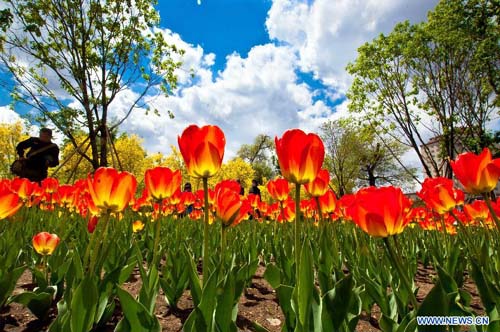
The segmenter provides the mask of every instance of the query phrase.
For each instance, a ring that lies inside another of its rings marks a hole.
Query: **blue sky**
[[[266,16],[272,4],[271,0],[202,0],[199,5],[196,0],[162,0],[157,7],[160,13],[161,20],[160,25],[179,33],[183,40],[193,44],[198,44],[207,52],[212,52],[217,55],[214,67],[214,71],[223,70],[226,56],[235,52],[246,56],[253,46],[270,42],[269,37],[265,29]]]
[[[176,115],[174,119],[164,116],[159,118],[142,110],[135,111],[122,126],[123,131],[141,136],[148,152],[170,153],[170,145],[177,146],[177,136],[190,124],[217,124],[225,131],[227,141],[226,156],[231,158],[242,144],[252,142],[256,135],[263,133],[272,136],[280,136],[286,129],[297,128],[315,132],[324,121],[345,115],[348,100],[344,97],[352,79],[345,71],[345,66],[356,58],[356,48],[380,34],[390,32],[396,23],[406,20],[417,22],[425,20],[427,12],[433,9],[438,0],[256,0],[201,0],[201,5],[195,0],[160,0],[158,7],[162,21],[158,30],[170,42],[185,50],[184,65],[178,72],[180,87],[173,96],[148,99],[148,105],[161,111],[170,110]],[[116,118],[122,116],[136,93],[131,90],[127,90],[117,97],[111,111]],[[17,115],[7,110],[8,94],[0,90],[0,121],[13,121]],[[16,111],[21,112],[22,108],[17,106]]]

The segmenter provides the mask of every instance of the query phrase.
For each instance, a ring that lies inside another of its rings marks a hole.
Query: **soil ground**
[[[252,322],[256,322],[265,327],[271,332],[280,332],[284,318],[277,301],[275,292],[263,277],[264,268],[260,265],[252,281],[251,287],[247,289],[240,299],[237,324],[240,331],[253,331]],[[19,332],[34,332],[45,331],[55,316],[55,307],[47,322],[41,322],[26,308],[16,303],[12,303],[0,313],[0,331]],[[182,330],[182,325],[193,308],[193,303],[189,291],[185,291],[178,304],[178,309],[174,311],[170,310],[162,293],[157,297],[156,314],[161,324],[163,332],[177,332]],[[415,279],[416,284],[419,288],[417,298],[420,303],[428,292],[432,289],[435,272],[430,268],[420,266]],[[381,316],[377,306],[374,306],[371,313],[363,312],[357,326],[356,332],[375,332],[380,331],[377,320]],[[471,307],[479,314],[484,314],[484,310],[481,304],[477,290],[475,286],[467,277],[464,287],[473,297]],[[31,275],[27,270],[19,280],[14,294],[22,293],[23,291],[32,289]],[[138,273],[136,270],[128,282],[123,285],[131,294],[138,294],[141,285]],[[117,313],[112,319],[106,328],[99,332],[112,332],[116,323],[121,319],[121,315],[117,309]]]

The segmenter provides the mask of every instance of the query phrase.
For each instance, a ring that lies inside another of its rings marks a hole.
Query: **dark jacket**
[[[27,172],[26,177],[33,181],[40,181],[47,177],[47,173],[48,167],[54,167],[59,165],[59,149],[55,143],[41,141],[38,137],[32,137],[19,143],[16,148],[18,156],[22,158],[27,158],[26,165]],[[51,144],[54,146],[42,152],[30,157],[32,153]],[[25,149],[30,149],[28,153],[25,155]]]
[[[259,196],[260,199],[261,196],[261,192],[259,188],[257,187],[259,186],[252,186],[249,190],[249,194],[254,194]]]

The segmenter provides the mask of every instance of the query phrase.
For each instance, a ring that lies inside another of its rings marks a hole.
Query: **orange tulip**
[[[473,224],[477,225],[481,225],[481,223],[490,225],[494,223],[493,222],[489,209],[484,201],[477,200],[469,204],[464,205],[464,211],[465,215],[469,221]]]
[[[144,229],[144,225],[145,226],[143,222],[139,220],[137,220],[133,222],[132,227],[133,233],[135,233],[139,232]]]
[[[44,192],[52,194],[57,192],[59,186],[59,182],[57,179],[49,177],[43,180],[42,179],[41,185]]]
[[[32,182],[26,178],[21,178],[17,177],[12,180],[11,185],[12,190],[18,194],[21,199],[26,201],[30,199],[34,192],[37,186],[37,183],[33,182]]]
[[[68,184],[59,186],[57,193],[57,197],[58,201],[59,204],[68,207],[72,207],[77,197],[76,195],[77,191],[75,187],[72,185],[66,185]]]
[[[458,156],[455,161],[451,161],[451,166],[456,177],[461,182],[466,192],[473,194],[478,194],[490,192],[496,187],[500,174],[500,159],[492,159],[490,149],[484,148],[480,156],[470,152],[463,153]]]
[[[137,181],[133,175],[127,172],[119,172],[113,168],[108,168],[102,167],[95,171],[94,176],[89,175],[87,180],[89,192],[94,203],[99,208],[111,212],[118,212],[123,211],[135,194],[137,185]]]
[[[279,215],[277,221],[281,223],[287,222],[291,222],[295,219],[296,215],[295,202],[291,199],[290,199],[283,202],[283,208],[279,210]]]
[[[328,190],[325,194],[319,197],[320,207],[321,205],[321,211],[324,213],[334,213],[337,207],[337,199],[334,192],[332,190]]]
[[[411,202],[403,193],[400,188],[390,186],[377,188],[373,187],[364,188],[360,190],[355,194],[355,198],[351,205],[347,207],[347,213],[360,228],[371,236],[380,237],[386,237],[401,233],[411,219],[407,217],[410,211]]]
[[[0,186],[0,220],[8,217],[16,213],[22,205],[22,203],[19,198],[18,194],[13,192],[6,186]]]
[[[316,177],[313,181],[306,184],[305,183],[305,188],[309,195],[313,197],[318,197],[323,195],[328,191],[329,187],[330,175],[327,169],[321,169],[318,173]]]
[[[42,255],[51,255],[54,251],[58,245],[60,241],[59,237],[55,234],[51,234],[47,232],[42,232],[35,235],[32,239],[33,246],[36,252]]]
[[[173,196],[176,191],[180,190],[180,186],[182,179],[181,173],[179,170],[173,171],[167,167],[155,167],[155,168],[146,170],[144,179],[146,187],[152,197],[156,200],[162,200],[169,197]]]
[[[294,129],[284,132],[282,139],[275,138],[276,149],[281,172],[284,178],[293,183],[298,184],[304,184],[313,181],[316,177],[323,163],[324,157],[324,145],[318,135],[314,134],[307,134],[299,129]]]
[[[275,178],[277,179],[268,181],[267,186],[268,191],[272,198],[278,201],[282,202],[288,199],[289,193],[289,183],[286,179],[280,178]]]
[[[229,226],[236,225],[245,217],[247,213],[251,211],[250,203],[246,200],[241,200],[239,193],[239,191],[237,192],[228,187],[220,186],[216,192],[215,199],[216,203],[215,208],[216,214],[221,220],[224,226]]]
[[[220,169],[224,154],[225,143],[226,143],[223,131],[217,126],[210,125],[199,127],[195,125],[191,125],[185,129],[180,137],[178,137],[178,144],[187,168],[189,175],[198,178],[207,178],[216,174]]]
[[[453,180],[441,177],[436,178],[426,178],[423,183],[421,189],[417,194],[427,205],[431,209],[440,214],[443,214],[452,210],[458,205],[463,205],[464,201],[464,192],[454,187]]]

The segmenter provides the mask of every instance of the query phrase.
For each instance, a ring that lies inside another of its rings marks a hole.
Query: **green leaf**
[[[200,304],[202,295],[202,292],[200,280],[197,273],[196,264],[193,257],[190,255],[189,251],[186,246],[185,251],[186,249],[186,254],[190,257],[188,266],[187,267],[189,271],[189,282],[191,294],[195,307],[196,307]]]
[[[439,281],[431,290],[427,295],[417,311],[417,315],[421,317],[424,316],[447,316],[449,312],[449,303],[446,292],[441,285],[441,281]],[[440,330],[445,331],[447,326],[435,326],[436,330]],[[419,327],[419,331],[425,331],[425,326]]]
[[[279,269],[276,265],[275,265],[271,263],[267,264],[266,269],[263,276],[268,283],[269,281],[269,283],[273,289],[277,289],[280,286],[281,282],[281,273]]]
[[[255,332],[270,332],[270,331],[258,323],[256,322],[252,322],[252,327]]]
[[[485,308],[487,313],[493,312],[497,308],[495,308],[497,303],[500,303],[500,298],[496,297],[494,289],[493,290],[494,286],[489,283],[486,276],[483,273],[481,267],[472,259],[472,271],[471,275],[478,289],[481,300]]]
[[[71,303],[71,332],[86,332],[90,331],[93,325],[98,299],[98,292],[96,283],[93,277],[87,275],[81,282],[75,290]]]
[[[6,302],[8,298],[12,293],[19,278],[27,267],[21,266],[23,267],[18,267],[4,274],[0,280],[0,307],[2,307]]]
[[[314,284],[314,273],[312,263],[311,247],[308,242],[305,242],[302,247],[300,264],[297,288],[298,314],[300,324],[303,328],[307,328],[310,323],[311,311],[311,307],[313,292],[316,291]]]
[[[221,331],[230,331],[232,323],[232,311],[234,303],[235,295],[235,284],[234,277],[232,273],[228,273],[226,277],[216,291],[218,292],[217,299],[217,307],[215,313],[215,319],[217,328]]]
[[[148,309],[144,305],[137,301],[126,291],[119,287],[116,291],[120,301],[126,323],[119,324],[115,330],[116,332],[131,331],[129,332],[140,331],[161,332],[161,327],[157,317],[153,314],[149,313]]]
[[[294,288],[290,286],[284,285],[280,285],[276,290],[277,295],[280,307],[285,317],[285,323],[282,331],[294,331],[296,324],[296,315],[292,307],[292,299]]]
[[[10,300],[10,302],[15,302],[23,305],[27,307],[37,318],[42,319],[46,318],[47,314],[51,307],[53,298],[53,293],[43,292],[26,292],[13,296]]]
[[[336,331],[339,330],[341,325],[347,318],[348,312],[353,301],[354,292],[353,294],[354,281],[351,273],[349,275],[339,281],[332,290],[328,291],[323,297],[323,311],[322,316],[324,321],[331,323],[332,327],[324,330]]]

